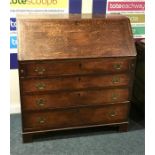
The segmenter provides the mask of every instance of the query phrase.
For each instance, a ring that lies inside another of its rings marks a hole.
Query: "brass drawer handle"
[[[121,64],[114,64],[114,69],[119,70],[121,69]]]
[[[39,75],[43,74],[46,70],[46,69],[42,67],[38,67],[35,69],[35,73],[36,71]]]
[[[37,89],[41,90],[45,89],[45,84],[43,83],[37,83],[36,86]]]
[[[112,83],[115,83],[113,84],[118,83],[120,82],[120,77],[116,76],[115,75],[112,79]]]
[[[24,73],[24,70],[22,69],[19,71],[22,73]]]
[[[46,121],[46,119],[41,117],[38,118],[38,123],[40,124],[44,124]]]
[[[113,93],[111,98],[113,99],[111,100],[117,100],[118,98],[118,94]]]
[[[131,65],[132,69],[135,65],[133,62]]]
[[[44,99],[40,98],[41,99],[37,99],[36,102],[37,105],[42,107],[43,106],[45,105],[46,101]]]
[[[131,71],[134,71],[134,68],[135,64],[133,62],[132,65],[131,63],[129,67]]]
[[[113,111],[109,113],[110,117],[115,117],[116,116],[116,112],[114,111]]]

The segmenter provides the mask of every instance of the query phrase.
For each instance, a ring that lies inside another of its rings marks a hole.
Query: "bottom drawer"
[[[63,128],[80,126],[89,125],[104,124],[113,123],[117,123],[122,122],[127,120],[128,114],[129,104],[123,103],[124,104],[110,105],[104,106],[88,107],[76,108],[59,110],[55,110],[44,112],[35,112],[31,113],[31,112],[23,114],[23,121],[24,131],[30,131],[48,129],[56,129]]]

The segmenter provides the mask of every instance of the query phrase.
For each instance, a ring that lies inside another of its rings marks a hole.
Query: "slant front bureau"
[[[17,17],[18,29],[18,51],[19,71],[21,106],[22,115],[23,139],[24,142],[31,141],[34,135],[47,132],[61,130],[112,125],[118,126],[120,131],[126,131],[128,127],[128,118],[135,66],[135,61],[136,53],[131,30],[129,19],[122,16],[104,16],[100,15],[92,17],[85,15],[81,17],[78,15],[22,15]]]

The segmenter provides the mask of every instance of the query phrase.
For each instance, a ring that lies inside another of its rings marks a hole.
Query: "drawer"
[[[73,107],[89,105],[105,105],[111,103],[115,103],[128,101],[129,99],[129,91],[127,88],[123,88],[121,89],[115,89],[95,90],[80,91],[72,92],[66,92],[54,93],[43,95],[45,94],[39,95],[25,95],[21,98],[23,98],[23,102],[22,104],[23,110],[42,110],[54,108]]]
[[[23,90],[24,93],[33,92],[39,92],[50,91],[69,90],[76,90],[80,89],[97,88],[110,87],[119,86],[125,86],[129,84],[130,78],[128,74],[118,74],[116,75],[109,75],[101,76],[103,75],[97,76],[85,76],[67,77],[62,77],[47,79],[25,79],[21,81],[22,86]]]
[[[41,76],[39,77],[46,76],[56,76],[65,75],[84,74],[88,74],[107,73],[118,73],[128,71],[133,68],[134,62],[132,59],[118,58],[112,59],[114,58],[107,58],[105,59],[99,59],[85,60],[81,60],[59,61],[55,62],[51,61],[39,62],[38,61],[29,63],[21,64],[20,65],[20,76],[30,77],[37,76]]]
[[[127,121],[128,114],[129,104],[119,104],[115,105],[111,105],[94,107],[76,108],[62,110],[58,110],[45,112],[24,113],[23,116],[24,123],[23,121],[24,129],[26,131],[41,130],[46,129],[50,129],[63,128],[80,126],[85,125],[83,126],[90,125],[102,124],[117,123]]]

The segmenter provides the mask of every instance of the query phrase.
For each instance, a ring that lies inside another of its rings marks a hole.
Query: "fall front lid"
[[[22,61],[23,60],[33,60],[64,59],[85,58],[110,57],[114,57],[135,56],[136,54],[135,48],[132,35],[129,19],[121,15],[110,15],[106,16],[102,15],[94,17],[88,17],[91,15],[85,15],[83,19],[78,15],[40,15],[18,15],[17,18],[18,40],[18,59]]]

